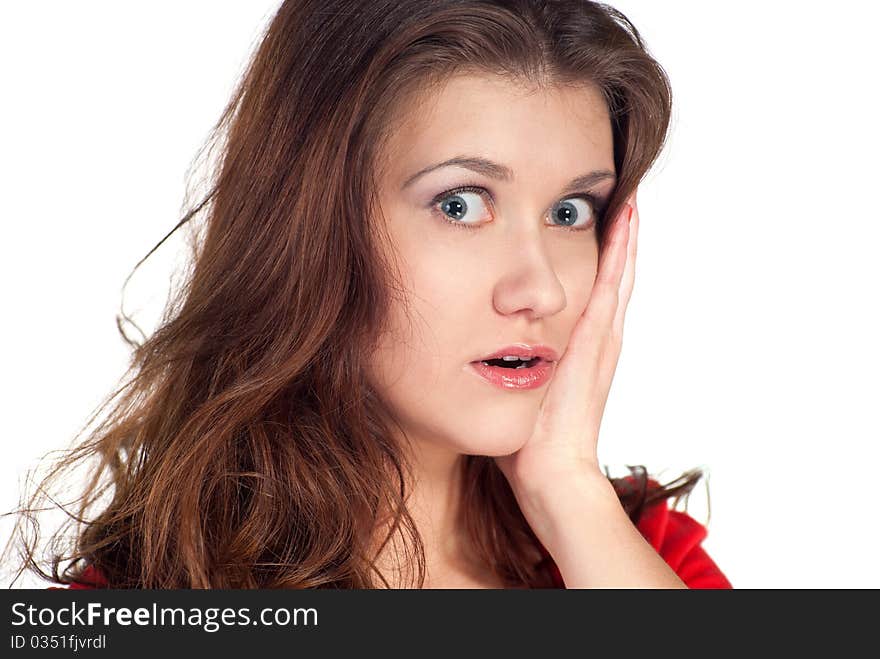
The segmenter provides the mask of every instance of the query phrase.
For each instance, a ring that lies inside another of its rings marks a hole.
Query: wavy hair
[[[383,150],[397,112],[457,72],[480,72],[538,86],[591,84],[601,90],[611,116],[618,184],[597,229],[600,245],[607,232],[605,218],[613,218],[661,153],[669,127],[672,99],[669,79],[629,20],[615,8],[584,0],[285,0],[272,18],[206,145],[220,153],[202,197],[187,203],[182,219],[144,259],[185,223],[199,228],[182,285],[169,298],[157,330],[140,342],[128,336],[126,315],[118,317],[120,333],[133,349],[129,369],[20,510],[16,529],[22,566],[60,584],[76,582],[90,564],[115,588],[372,588],[387,582],[376,567],[375,529],[388,527],[383,545],[400,533],[406,558],[417,567],[416,585],[425,583],[424,547],[406,505],[411,466],[392,438],[385,411],[365,379],[366,359],[375,346],[397,282],[377,246],[378,202],[375,195]],[[509,485],[491,457],[464,456],[464,522],[478,555],[509,587],[550,587],[550,575],[534,561],[537,539],[519,509]],[[703,474],[698,468],[663,486],[632,466],[629,478],[609,478],[633,522],[654,501],[686,495]],[[51,550],[40,560],[37,514],[46,501],[66,512],[65,523],[52,535]],[[58,503],[50,493],[80,467],[88,470],[87,484],[71,504]]]

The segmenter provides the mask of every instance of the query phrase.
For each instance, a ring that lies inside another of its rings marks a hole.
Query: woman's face
[[[513,344],[544,345],[563,356],[573,329],[590,296],[598,264],[596,218],[614,189],[613,137],[607,108],[597,88],[555,88],[533,92],[495,76],[461,75],[452,78],[421,105],[405,108],[385,152],[385,169],[380,173],[379,198],[392,245],[382,244],[395,253],[408,305],[395,297],[387,331],[381,336],[381,349],[370,358],[370,381],[410,439],[467,454],[498,456],[515,452],[529,439],[547,385],[517,390],[492,384],[477,373],[473,363]],[[469,165],[439,166],[451,158],[477,160]],[[571,187],[572,180],[586,175],[592,178]],[[454,192],[465,185],[475,189]],[[591,193],[599,203],[582,196]]]

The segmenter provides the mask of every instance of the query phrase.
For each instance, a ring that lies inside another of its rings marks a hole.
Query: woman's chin
[[[490,435],[481,435],[477,441],[469,440],[465,453],[472,455],[479,455],[491,457],[499,457],[509,455],[516,452],[526,444],[529,438],[529,434],[520,430],[518,430],[507,433],[502,433],[494,432]]]

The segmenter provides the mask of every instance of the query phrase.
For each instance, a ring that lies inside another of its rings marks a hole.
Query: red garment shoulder
[[[66,586],[61,587],[57,586],[50,587],[47,589],[67,589],[71,590],[86,589],[108,588],[108,583],[101,573],[93,566],[89,565],[83,571],[80,577],[80,581],[74,582]]]
[[[668,500],[664,499],[645,508],[636,526],[649,543],[690,589],[731,589],[732,585],[714,562],[700,545],[707,535],[707,529],[701,524],[685,513],[669,509]],[[556,587],[565,588],[564,583],[558,568],[543,548]]]
[[[701,524],[684,512],[669,509],[667,500],[663,500],[646,508],[636,526],[650,544],[690,589],[731,589],[732,585],[700,544],[707,537],[707,529]]]

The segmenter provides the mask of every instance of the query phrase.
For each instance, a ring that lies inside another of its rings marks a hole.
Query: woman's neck
[[[425,588],[452,588],[501,587],[486,566],[477,564],[462,523],[462,480],[464,456],[450,451],[430,442],[414,442],[410,457],[413,473],[413,482],[409,484],[407,506],[424,544],[426,567]],[[397,570],[397,556],[394,551],[400,549],[400,537],[397,536],[384,547],[376,566],[393,588],[412,587],[415,575],[414,566],[401,565],[401,570]],[[400,562],[405,563],[402,555]]]

